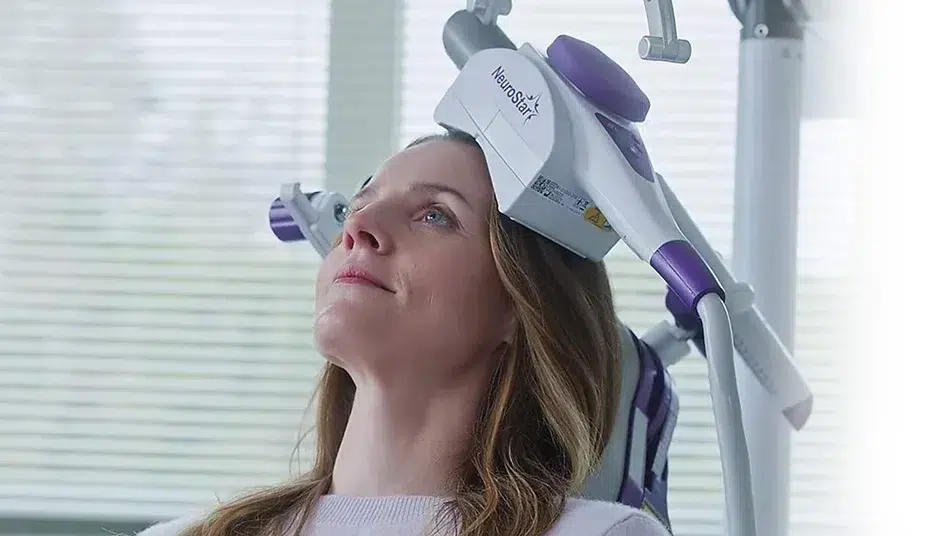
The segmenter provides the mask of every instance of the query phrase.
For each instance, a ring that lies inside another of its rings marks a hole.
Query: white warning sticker
[[[591,202],[580,197],[566,189],[557,183],[540,175],[531,183],[530,188],[546,198],[579,215],[583,214]]]

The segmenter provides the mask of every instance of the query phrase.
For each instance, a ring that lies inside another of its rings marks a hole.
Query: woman
[[[318,390],[318,456],[312,469],[297,480],[218,507],[208,516],[156,525],[139,536],[312,535],[390,535],[531,536],[554,535],[659,536],[667,533],[659,522],[641,511],[618,504],[569,498],[596,467],[611,430],[619,389],[620,349],[610,288],[604,265],[583,259],[499,214],[484,158],[479,146],[465,134],[451,133],[423,138],[391,158],[353,199],[340,241],[321,265],[316,284],[315,339],[327,362]]]

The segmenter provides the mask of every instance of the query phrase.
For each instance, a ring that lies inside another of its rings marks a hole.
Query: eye
[[[361,206],[356,203],[352,202],[344,209],[344,218],[346,219],[354,213],[360,210]]]
[[[454,219],[446,211],[437,207],[429,207],[424,212],[421,219],[425,223],[430,225],[445,226],[450,226],[454,225]]]

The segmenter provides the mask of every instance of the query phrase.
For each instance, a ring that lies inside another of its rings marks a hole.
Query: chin
[[[324,356],[334,356],[330,361],[340,366],[345,366],[340,360],[346,360],[348,356],[377,354],[387,337],[387,315],[377,307],[363,307],[345,303],[336,303],[323,309],[315,315],[314,328],[314,340],[317,351]]]
[[[341,361],[337,358],[332,355],[321,353],[321,355],[327,363],[331,364],[346,370],[346,365]]]

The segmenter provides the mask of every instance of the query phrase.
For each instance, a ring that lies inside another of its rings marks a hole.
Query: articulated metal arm
[[[671,0],[644,0],[648,23],[649,35],[643,37],[639,43],[639,54],[642,59],[654,61],[665,61],[675,63],[686,63],[691,55],[691,44],[686,40],[678,38],[673,5]],[[495,27],[498,16],[510,14],[512,6],[511,0],[467,0],[466,11],[473,14],[484,26]],[[475,52],[473,43],[461,43],[455,34],[448,38],[444,34],[444,45],[449,40],[448,51],[459,68],[465,62],[466,52]],[[498,44],[509,47],[508,40],[496,35],[487,34],[480,44],[486,46]],[[460,19],[456,19],[455,24],[464,24]],[[476,35],[483,35],[477,32],[470,32]]]

